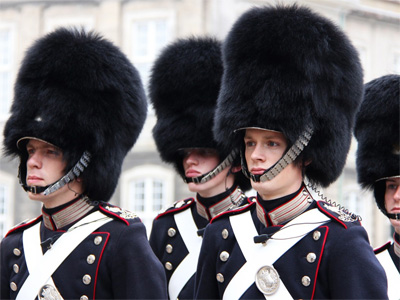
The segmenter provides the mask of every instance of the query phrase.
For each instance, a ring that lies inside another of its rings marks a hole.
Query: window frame
[[[2,22],[0,25],[0,30],[7,30],[10,34],[10,39],[8,47],[10,48],[8,52],[10,53],[10,59],[9,63],[3,65],[0,60],[0,73],[3,72],[8,73],[9,78],[9,82],[5,84],[6,88],[4,94],[10,98],[4,103],[5,107],[4,111],[0,110],[0,122],[8,119],[13,96],[13,89],[15,78],[15,69],[14,69],[16,58],[16,28],[15,24],[11,23]],[[0,88],[3,92],[4,90],[1,85]],[[4,99],[0,99],[1,103]],[[0,107],[4,105],[2,103]]]
[[[2,238],[14,224],[14,208],[13,204],[16,203],[14,188],[16,181],[13,176],[6,173],[0,171],[0,186],[5,186],[5,194],[4,192],[5,199],[4,210],[5,210],[4,214],[0,214],[0,221],[3,225],[3,233],[0,225],[0,238]]]
[[[174,185],[174,171],[155,165],[148,164],[146,165],[141,165],[133,168],[123,173],[121,177],[121,186],[120,203],[121,207],[136,213],[145,225],[149,234],[153,220],[161,210],[154,210],[153,205],[153,195],[147,196],[152,198],[151,204],[145,195],[144,204],[144,212],[134,211],[135,204],[131,202],[132,197],[130,188],[132,183],[138,180],[144,181],[145,183],[144,189],[145,193],[150,189],[152,194],[155,190],[146,186],[149,182],[160,181],[163,183],[163,189],[165,194],[162,209],[164,209],[168,206],[173,203],[175,194]]]

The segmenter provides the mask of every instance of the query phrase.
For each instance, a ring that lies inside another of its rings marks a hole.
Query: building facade
[[[236,19],[245,11],[253,6],[281,3],[295,3],[290,0],[126,0],[44,0],[40,1],[16,0],[0,0],[0,129],[2,133],[13,97],[13,86],[20,62],[26,50],[34,40],[60,26],[72,26],[97,31],[120,47],[139,71],[146,87],[151,66],[161,49],[173,40],[190,36],[211,35],[223,39]],[[306,5],[332,20],[347,33],[360,54],[364,70],[364,82],[389,73],[400,73],[400,0],[298,0],[297,3]],[[125,160],[119,184],[111,202],[136,212],[142,219],[150,232],[152,221],[159,211],[177,200],[192,196],[180,177],[176,175],[172,167],[161,162],[151,134],[155,121],[154,113],[150,106],[145,126],[137,142]],[[390,225],[388,221],[377,209],[371,193],[361,191],[356,181],[355,158],[356,142],[353,142],[343,174],[332,186],[322,192],[327,198],[331,199],[363,217],[363,223],[369,234],[373,246],[377,246],[391,238]],[[26,219],[32,218],[40,214],[41,205],[29,199],[18,183],[17,175],[18,161],[0,157],[0,237],[4,235],[10,227]]]

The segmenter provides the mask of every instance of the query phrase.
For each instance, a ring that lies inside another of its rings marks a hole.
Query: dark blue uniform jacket
[[[273,265],[278,272],[282,281],[294,299],[387,299],[387,286],[385,272],[375,257],[365,230],[358,221],[352,222],[346,222],[339,219],[337,213],[328,209],[322,201],[314,201],[308,209],[317,208],[331,219],[328,223],[322,225],[309,233],[277,260]],[[230,223],[229,216],[251,211],[252,219],[259,234],[267,234],[276,232],[283,226],[278,225],[265,227],[257,216],[255,202],[243,208],[221,214],[212,220],[211,224],[205,230],[196,276],[195,299],[222,299],[225,289],[230,281],[246,261],[237,242]],[[242,295],[237,295],[237,299],[265,299],[263,294],[258,290],[254,282]],[[229,258],[224,262],[219,256],[223,251],[228,252]],[[316,254],[313,262],[308,262],[307,257],[311,253]],[[221,233],[227,230],[229,235],[223,238]],[[304,276],[308,277],[310,281],[303,281]],[[255,273],[247,275],[255,278]]]
[[[196,206],[196,202],[194,198],[189,198],[174,203],[172,207],[169,208],[164,212],[158,215],[154,221],[150,237],[150,244],[154,252],[164,266],[168,284],[174,271],[189,253],[180,233],[174,218],[175,214],[182,212],[186,210],[190,210],[193,219],[198,230],[197,234],[202,236],[205,228],[210,221],[199,214]],[[229,190],[229,191],[211,198],[202,198],[205,202],[212,201],[214,205],[223,204],[224,199],[229,199],[229,195],[236,195],[235,197],[241,201],[237,205],[248,203],[248,198],[240,191],[234,187]],[[193,299],[194,295],[194,283],[195,277],[193,274],[179,294],[177,299]],[[168,232],[171,229],[175,230],[175,235]],[[170,249],[167,251],[167,246]]]
[[[139,218],[131,215],[127,218],[124,210],[106,203],[102,203],[94,210],[99,210],[114,220],[102,226],[90,234],[72,252],[59,267],[52,276],[56,287],[64,299],[166,299],[166,280],[164,271],[159,261],[152,251],[148,242],[145,227]],[[23,249],[22,235],[24,230],[41,221],[42,215],[34,220],[16,227],[10,231],[1,243],[1,282],[0,299],[15,299],[28,274],[24,253],[30,249]],[[40,230],[41,241],[50,241],[55,239],[72,225],[55,231],[45,227],[42,222]],[[48,250],[46,243],[42,247],[44,253]],[[88,258],[91,254],[93,259],[89,262]],[[12,290],[11,285],[16,291]]]

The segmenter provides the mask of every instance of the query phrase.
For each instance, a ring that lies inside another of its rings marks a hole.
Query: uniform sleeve
[[[367,233],[362,226],[352,226],[347,229],[342,231],[342,235],[336,235],[332,245],[334,245],[330,251],[329,270],[327,273],[329,277],[331,298],[336,299],[387,299],[387,282],[386,275],[384,270],[376,258],[372,248],[369,243]]]
[[[8,260],[6,256],[7,255],[5,238],[1,241],[0,248],[0,268],[1,272],[0,291],[0,299],[9,299],[10,297],[10,287],[9,289],[10,284],[8,263],[7,262]]]
[[[140,222],[135,222],[129,226],[125,226],[119,237],[119,239],[116,244],[117,249],[114,249],[115,256],[113,260],[112,277],[114,295],[114,299],[167,299],[167,286],[165,273],[160,262],[153,252],[147,239],[145,226]]]
[[[216,279],[216,265],[218,250],[216,241],[218,240],[216,234],[218,230],[212,224],[208,224],[204,233],[202,245],[200,252],[195,280],[195,299],[219,299],[218,283]]]

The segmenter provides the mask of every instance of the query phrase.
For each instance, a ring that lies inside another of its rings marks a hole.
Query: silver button
[[[216,277],[217,281],[221,283],[223,283],[224,282],[224,278],[223,274],[219,273],[216,275]]]
[[[84,295],[80,297],[80,300],[89,300],[88,296]]]
[[[13,270],[15,273],[19,273],[19,266],[16,264],[13,265]]]
[[[15,292],[17,290],[17,286],[15,282],[11,282],[10,285],[11,290]]]
[[[94,240],[94,244],[96,245],[100,245],[102,241],[102,237],[100,236],[96,236]]]
[[[17,248],[14,248],[13,250],[13,254],[16,256],[20,256],[21,255],[21,251]]]
[[[314,231],[313,234],[313,239],[316,241],[320,239],[321,235],[320,231]]]
[[[227,229],[223,229],[222,232],[222,237],[223,239],[227,239],[229,235],[229,233]]]
[[[309,263],[314,263],[316,259],[316,254],[311,252],[312,253],[308,253],[306,258]]]
[[[169,228],[168,231],[168,236],[170,237],[174,237],[176,234],[176,230],[173,228]]]
[[[166,247],[166,252],[170,254],[171,253],[173,252],[173,246],[171,244],[167,244]]]
[[[95,255],[91,254],[87,257],[87,262],[88,264],[92,264],[94,263],[96,259]]]
[[[168,262],[165,263],[165,268],[170,271],[171,269],[172,271],[173,267],[172,263]]]
[[[302,284],[307,287],[308,286],[311,284],[311,280],[310,277],[306,276],[303,276],[301,280]]]
[[[91,276],[87,274],[83,276],[82,280],[85,285],[89,285],[91,282]]]
[[[224,262],[225,262],[227,261],[229,257],[229,253],[226,251],[222,251],[220,254],[220,260]]]

